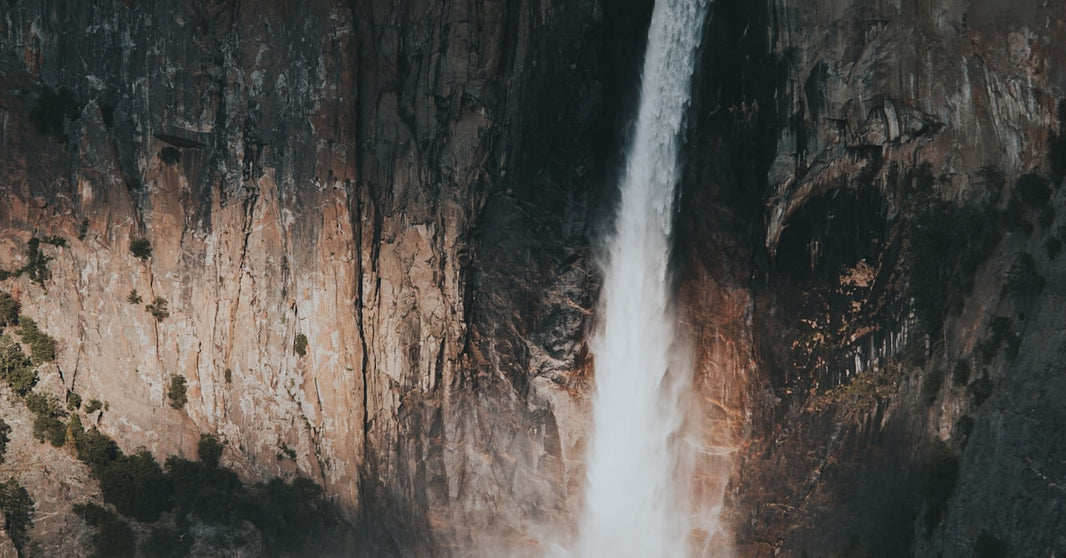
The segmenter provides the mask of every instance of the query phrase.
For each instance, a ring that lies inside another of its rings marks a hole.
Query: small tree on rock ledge
[[[170,382],[167,392],[170,406],[175,409],[182,409],[187,402],[187,383],[185,377],[181,375],[171,375]]]

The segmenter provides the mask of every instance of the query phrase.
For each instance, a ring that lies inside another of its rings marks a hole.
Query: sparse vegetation
[[[19,314],[21,308],[19,303],[11,294],[5,291],[0,291],[0,327],[13,326],[18,324]]]
[[[27,259],[27,263],[15,275],[25,274],[34,282],[43,287],[46,281],[51,278],[51,272],[47,266],[48,262],[53,259],[49,256],[45,255],[40,249],[41,239],[33,236],[28,243],[25,253]]]
[[[295,337],[293,347],[294,352],[301,357],[305,356],[307,352],[308,344],[308,340],[306,336],[302,333],[298,333]]]
[[[35,371],[32,367],[32,361],[23,352],[21,348],[15,341],[5,334],[0,334],[0,375],[18,395],[25,396],[36,384],[38,379]]]
[[[34,364],[41,364],[55,360],[56,354],[56,344],[55,339],[43,332],[32,319],[24,316],[19,318],[19,325],[18,334],[24,343],[30,346],[32,360]]]
[[[129,293],[126,299],[128,303],[134,305],[138,305],[144,300],[139,294],[136,289],[132,289]]]
[[[231,384],[233,379],[232,375],[232,371],[231,368],[226,368],[224,371],[224,379],[227,384]]]
[[[90,223],[88,218],[83,218],[79,224],[79,233],[78,237],[79,241],[83,241],[86,239]]]
[[[146,305],[146,311],[150,313],[158,322],[161,322],[169,316],[168,302],[165,298],[157,296],[153,299],[152,303]]]
[[[2,419],[0,419],[0,465],[4,462],[6,454],[7,444],[10,440],[9,436],[11,432],[11,427]]]
[[[91,540],[94,550],[89,558],[133,558],[136,554],[136,535],[128,523],[109,510],[92,503],[81,505],[74,505],[74,512],[83,518],[96,531]]]
[[[187,402],[187,385],[186,378],[181,375],[171,375],[169,385],[166,393],[170,406],[175,409],[182,409]]]
[[[149,259],[152,254],[152,248],[150,242],[147,238],[139,238],[131,240],[130,244],[130,250],[133,255],[143,261]]]
[[[82,398],[78,393],[74,392],[68,392],[67,401],[67,409],[71,411],[75,411],[81,408],[82,402]]]
[[[56,398],[38,393],[32,392],[26,396],[25,402],[28,409],[34,413],[33,434],[36,439],[41,442],[47,441],[57,448],[65,445],[68,429],[63,420],[68,415]]]
[[[3,512],[5,522],[4,526],[20,558],[25,555],[26,546],[29,541],[29,531],[33,524],[35,513],[35,503],[28,493],[15,478],[9,478],[0,485],[0,508]]]
[[[98,411],[103,408],[103,403],[97,399],[93,398],[86,404],[84,411],[88,414],[94,413]]]

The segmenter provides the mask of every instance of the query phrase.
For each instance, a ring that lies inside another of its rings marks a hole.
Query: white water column
[[[583,558],[613,557],[674,558],[688,556],[690,468],[686,466],[685,445],[674,438],[685,417],[679,394],[688,389],[692,365],[687,351],[675,339],[675,322],[668,273],[669,247],[675,187],[680,173],[678,155],[682,120],[689,103],[693,69],[709,0],[657,0],[653,12],[642,76],[642,92],[636,130],[629,149],[615,229],[607,241],[599,328],[591,344],[595,360],[595,389],[593,397],[593,426],[587,456],[586,507],[579,526],[575,554]]]

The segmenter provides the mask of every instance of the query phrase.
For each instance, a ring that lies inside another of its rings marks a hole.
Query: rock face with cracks
[[[226,442],[222,460],[247,480],[307,476],[324,487],[381,554],[521,555],[567,538],[581,499],[588,392],[594,369],[583,345],[596,311],[598,242],[609,225],[651,2],[11,2],[0,17],[0,270],[25,265],[31,239],[59,235],[66,246],[41,245],[49,275],[40,285],[25,274],[0,282],[59,344],[56,363],[41,376],[52,391],[108,402],[97,425],[127,450],[193,457],[201,432]],[[693,532],[693,544],[711,554],[734,545],[737,556],[798,556],[841,552],[853,539],[880,556],[965,556],[1000,549],[1008,555],[1061,554],[1061,235],[1054,187],[1045,208],[1015,185],[1019,176],[1040,173],[1055,187],[1065,165],[1058,101],[1066,96],[1065,8],[1059,1],[717,1],[707,24],[685,143],[673,261],[683,330],[694,341],[697,376],[689,441],[701,447],[694,493],[700,515],[724,509],[724,533]],[[936,278],[950,287],[939,330],[921,324],[917,281],[930,206],[941,215],[988,215],[997,242]],[[64,482],[89,482],[73,460],[40,474],[11,469],[38,503],[38,542],[56,526],[77,530]],[[948,490],[931,488],[934,439],[952,451],[959,466]],[[186,404],[171,407],[166,391],[174,374],[187,379]],[[14,422],[15,457],[30,464],[34,448]]]

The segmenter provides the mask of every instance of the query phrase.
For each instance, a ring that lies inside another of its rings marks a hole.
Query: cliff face
[[[878,556],[1039,555],[1062,552],[1061,497],[1052,480],[1064,476],[1062,449],[1039,440],[1038,432],[1057,432],[1062,418],[1054,399],[1064,388],[1058,358],[1062,324],[1047,310],[1055,306],[1062,264],[1054,247],[1061,235],[1055,210],[1061,209],[1057,105],[1064,94],[1062,36],[1065,12],[1059,3],[915,2],[774,2],[740,11],[734,28],[768,29],[765,43],[736,41],[747,57],[740,73],[741,93],[730,97],[728,84],[706,118],[720,118],[733,137],[716,141],[718,154],[747,147],[747,165],[733,164],[741,175],[754,166],[757,179],[719,177],[718,183],[739,185],[719,198],[734,201],[732,215],[753,215],[754,228],[733,227],[753,240],[750,328],[756,373],[746,377],[747,433],[729,491],[739,554],[757,556],[835,553],[856,541]],[[1025,192],[1048,176],[1053,188],[1033,199]],[[1034,183],[1018,177],[1035,171]]]
[[[618,156],[624,95],[606,94],[631,88],[648,6],[607,14],[596,4],[473,2],[430,4],[361,1],[328,3],[218,2],[183,5],[114,2],[91,6],[15,2],[2,18],[2,149],[1,267],[18,269],[30,236],[60,235],[69,241],[63,249],[45,246],[51,278],[41,288],[24,277],[3,282],[33,319],[61,342],[54,370],[66,388],[110,404],[97,422],[128,451],[143,445],[158,455],[192,455],[200,432],[215,433],[228,444],[222,460],[252,479],[301,474],[322,483],[355,520],[371,524],[397,550],[413,551],[523,534],[531,522],[565,512],[582,426],[556,418],[579,415],[581,402],[567,391],[583,385],[581,340],[596,288],[588,261],[590,237],[608,177],[606,161]],[[172,374],[186,377],[189,402],[179,411],[168,406],[165,391]],[[160,296],[170,315],[158,321],[142,307]],[[129,251],[132,240],[148,239],[152,257],[140,260]],[[306,336],[306,356],[293,350],[299,335]],[[144,303],[126,301],[135,289]]]
[[[12,2],[0,20],[0,270],[22,267],[31,236],[62,235],[66,247],[43,246],[51,276],[41,287],[25,276],[0,282],[60,344],[56,364],[41,370],[43,388],[108,402],[96,422],[128,451],[143,445],[158,455],[193,455],[201,432],[215,433],[228,444],[222,459],[249,479],[306,476],[321,484],[384,553],[537,553],[537,542],[565,537],[579,503],[590,369],[583,343],[596,308],[596,242],[609,215],[652,2],[210,2],[197,4]],[[1060,234],[1054,214],[1019,200],[1014,178],[1033,169],[1045,172],[1066,82],[1061,2],[820,1],[813,3],[717,1],[709,23],[693,100],[675,242],[679,299],[697,354],[699,412],[690,432],[702,445],[697,488],[702,512],[724,503],[741,556],[837,552],[856,537],[877,555],[969,556],[979,541],[1019,556],[1062,551],[1059,486],[1065,460],[1054,433],[1062,427],[1058,297],[1062,266],[1046,246]],[[949,238],[936,279],[953,284],[939,330],[929,328],[911,287],[934,200],[945,202],[940,219],[981,211],[1002,234],[972,265],[949,265],[962,242]],[[959,465],[946,499],[928,487],[933,440],[942,440]],[[986,351],[996,317],[1009,317],[1014,343]],[[165,393],[172,374],[187,378],[188,404],[173,410]],[[158,321],[143,306],[165,298],[169,315]],[[142,237],[152,245],[151,258],[137,258],[129,248]],[[959,360],[972,370],[967,382],[951,378]],[[1017,285],[1032,274],[1046,279],[1040,290]],[[69,519],[70,495],[49,505]],[[702,532],[707,549],[729,545]]]

